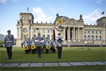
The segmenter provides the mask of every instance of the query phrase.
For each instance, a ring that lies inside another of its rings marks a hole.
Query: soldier
[[[31,47],[30,42],[28,38],[24,38],[26,39],[21,43],[21,47],[23,47],[24,45],[25,54],[28,54],[30,51],[30,45]]]
[[[36,52],[37,48],[36,43],[34,37],[32,37],[31,46],[32,54],[34,54]]]
[[[49,52],[50,46],[50,41],[46,38],[44,42],[44,46],[46,49],[46,54],[50,53]]]
[[[45,38],[41,37],[40,33],[38,33],[38,38],[37,36],[35,40],[38,52],[38,57],[41,58],[42,47],[43,45],[44,39]]]
[[[57,48],[56,49],[56,45],[55,41],[52,40],[50,44],[51,48],[51,50],[54,54],[55,53]]]
[[[57,38],[56,39],[56,44],[58,51],[58,58],[61,59],[62,51],[62,43],[64,39],[63,38],[61,35],[61,33],[59,33]]]
[[[7,31],[8,35],[5,36],[4,43],[4,47],[6,47],[8,56],[8,59],[12,59],[12,47],[14,44],[14,36],[12,35],[10,30]]]

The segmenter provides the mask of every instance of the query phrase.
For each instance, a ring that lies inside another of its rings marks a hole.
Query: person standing
[[[30,50],[31,43],[28,38],[25,38],[25,39],[21,44],[22,49],[24,45],[25,54],[27,54],[31,51]]]
[[[40,33],[38,33],[38,35],[35,39],[36,44],[38,52],[38,57],[41,58],[42,48],[44,40],[43,36],[42,38]]]
[[[5,46],[7,51],[8,57],[8,59],[12,59],[12,47],[14,44],[14,37],[11,33],[11,30],[8,30],[7,33],[9,33],[5,36],[4,43],[4,48]]]
[[[31,42],[31,46],[32,54],[34,54],[36,52],[37,48],[34,37],[33,36]]]
[[[51,50],[54,54],[56,51],[56,47],[57,49],[55,41],[52,40],[50,44],[51,48]]]
[[[59,33],[57,38],[56,39],[56,44],[58,51],[58,59],[61,59],[62,53],[62,46],[63,48],[62,44],[63,40],[64,40],[62,36],[61,37],[61,33]]]
[[[43,47],[46,47],[46,54],[50,53],[49,52],[50,46],[50,42],[47,37],[44,42],[45,46]]]

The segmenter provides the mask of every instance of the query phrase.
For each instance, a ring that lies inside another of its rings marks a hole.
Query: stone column
[[[19,39],[19,28],[17,26],[17,39]]]
[[[74,35],[73,33],[74,39],[74,43],[75,41],[75,27],[73,27]]]
[[[79,26],[78,28],[78,36],[77,34],[78,38],[78,41],[80,41],[79,35],[80,37],[79,30]]]
[[[103,41],[105,45],[106,36],[105,33],[105,28],[103,31]]]
[[[66,28],[64,26],[65,29],[63,31],[63,37],[65,41],[66,35],[66,31],[65,33]]]
[[[31,40],[31,27],[29,25],[29,40]]]
[[[33,34],[33,27],[31,25],[31,35],[30,33],[31,37],[31,41],[32,40]]]
[[[22,37],[23,33],[23,29],[22,26],[20,27],[21,29],[20,33],[21,32],[20,36],[21,34],[20,38],[21,36],[21,41],[22,39],[23,35]]]
[[[70,27],[68,27],[68,34],[67,32],[68,36],[68,41],[70,41]]]

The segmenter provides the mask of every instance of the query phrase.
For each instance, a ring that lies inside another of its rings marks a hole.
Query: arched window
[[[34,34],[33,37],[36,38],[36,34]]]
[[[48,34],[50,32],[48,28]]]
[[[88,40],[90,40],[90,36],[88,34]]]
[[[43,37],[45,40],[45,35],[43,33]]]
[[[24,27],[23,32],[28,32],[27,28],[25,28]]]
[[[92,34],[92,40],[94,40],[94,36]]]
[[[96,40],[98,40],[98,37],[96,35]]]
[[[101,36],[99,36],[99,40],[101,40]]]
[[[88,31],[88,34],[90,34],[90,31]]]
[[[86,40],[86,35],[84,35],[84,40]]]
[[[50,41],[50,35],[47,35],[47,37]]]

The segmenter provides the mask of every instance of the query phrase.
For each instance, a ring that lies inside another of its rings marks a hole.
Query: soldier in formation
[[[25,38],[25,39],[21,44],[22,49],[24,45],[25,54],[28,54],[31,50],[30,46],[31,46],[30,42],[28,38]]]

